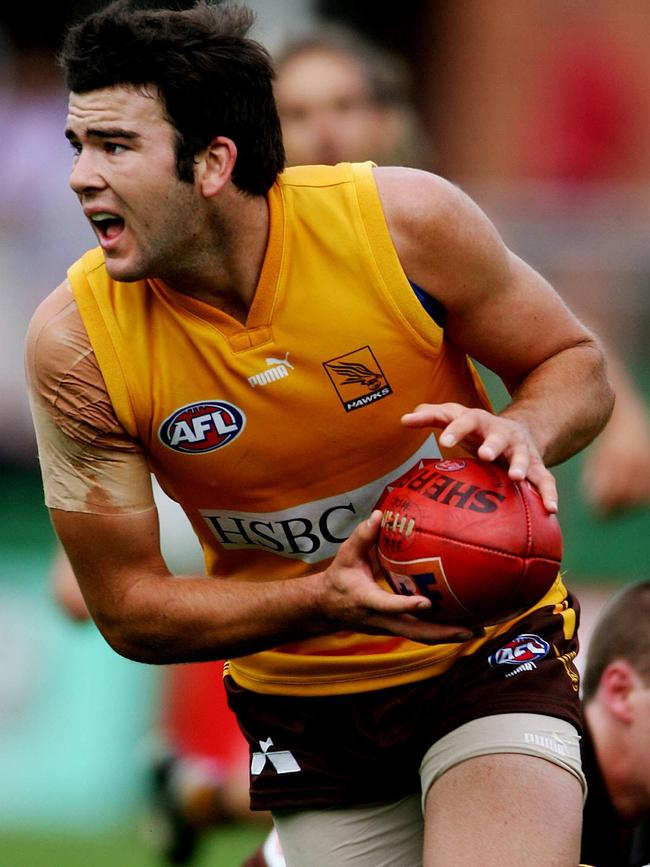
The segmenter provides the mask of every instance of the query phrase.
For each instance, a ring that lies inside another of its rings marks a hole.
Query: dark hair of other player
[[[645,683],[650,684],[650,581],[625,587],[610,601],[600,616],[589,643],[584,675],[582,679],[583,699],[586,704],[595,696],[605,668],[616,659],[626,659]]]
[[[245,37],[254,17],[250,10],[235,6],[215,6],[201,0],[192,8],[180,11],[140,10],[129,8],[129,0],[116,0],[104,9],[68,30],[59,59],[65,71],[66,86],[74,93],[83,93],[119,85],[130,85],[146,93],[148,87],[154,87],[161,100],[167,118],[177,132],[176,163],[178,175],[182,181],[193,182],[194,158],[217,136],[229,137],[236,144],[238,156],[232,177],[234,183],[241,191],[254,195],[265,195],[286,163],[280,123],[274,100],[272,85],[274,74],[271,59],[263,46]]]

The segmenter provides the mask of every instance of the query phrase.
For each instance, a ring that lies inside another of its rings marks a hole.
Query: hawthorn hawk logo
[[[347,413],[363,407],[392,394],[392,390],[374,354],[369,346],[365,346],[346,354],[322,363]]]

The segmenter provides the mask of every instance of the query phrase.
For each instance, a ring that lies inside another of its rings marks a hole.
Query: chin
[[[114,280],[127,283],[142,280],[149,276],[151,276],[146,269],[133,263],[121,262],[112,259],[106,255],[104,256],[106,269],[110,277]]]

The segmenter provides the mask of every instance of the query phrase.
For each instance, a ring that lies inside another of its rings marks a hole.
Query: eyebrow
[[[120,138],[134,140],[141,138],[140,134],[133,131],[126,130],[121,128],[97,129],[90,128],[86,130],[86,136],[89,138],[105,139]],[[65,137],[70,141],[79,139],[77,135],[72,129],[65,129]]]

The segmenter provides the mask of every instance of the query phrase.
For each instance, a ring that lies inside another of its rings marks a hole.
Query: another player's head
[[[68,88],[73,93],[82,94],[123,85],[159,98],[166,118],[176,132],[176,170],[181,180],[193,183],[195,158],[217,136],[225,136],[235,143],[237,155],[232,175],[233,183],[243,192],[262,195],[268,191],[285,164],[280,125],[272,88],[273,73],[271,61],[265,49],[246,35],[252,23],[252,13],[244,7],[210,5],[206,0],[199,0],[193,8],[180,11],[131,9],[128,0],[117,0],[105,8],[91,15],[68,31],[60,57]]]
[[[275,54],[276,75],[275,90],[289,164],[333,164],[343,161],[373,160],[379,164],[400,164],[413,165],[425,161],[419,158],[415,116],[409,98],[409,81],[406,67],[399,59],[342,30],[325,29],[291,41]]]
[[[629,586],[618,592],[602,611],[590,640],[583,680],[583,696],[587,720],[591,729],[602,771],[618,810],[629,819],[650,812],[650,580]]]
[[[590,640],[583,678],[583,698],[585,703],[589,703],[596,695],[604,675],[612,665],[621,662],[630,667],[650,690],[650,580],[628,586],[619,591],[605,607],[599,617]]]

